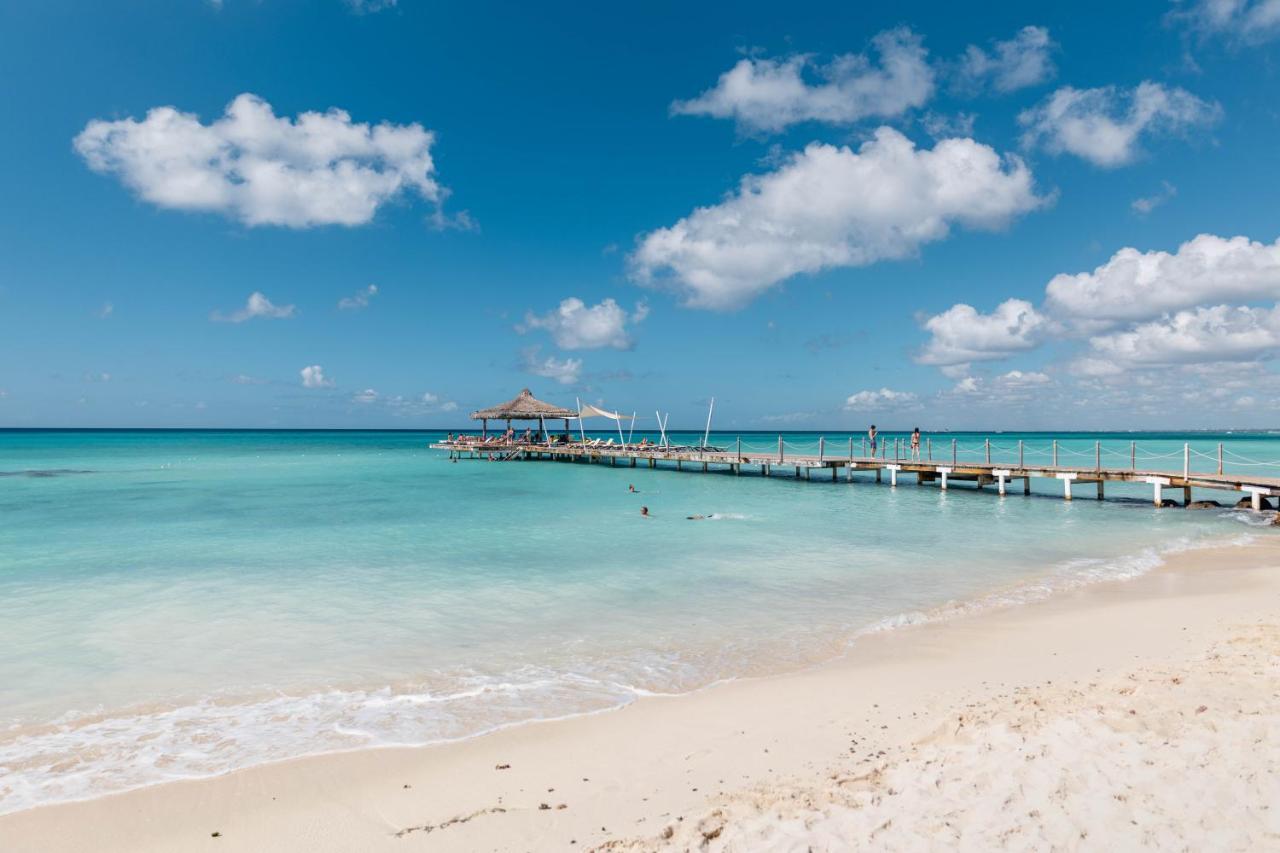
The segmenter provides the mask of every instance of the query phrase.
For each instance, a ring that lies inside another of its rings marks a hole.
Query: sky
[[[521,389],[570,408],[577,400],[686,426],[702,426],[712,396],[720,429],[1012,429],[1266,428],[1280,426],[1280,0],[1046,4],[860,3],[431,4],[414,0],[164,0],[47,2],[0,5],[0,427],[466,427],[470,411],[509,399]]]

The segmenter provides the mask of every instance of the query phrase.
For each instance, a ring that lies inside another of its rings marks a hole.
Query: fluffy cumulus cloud
[[[356,123],[346,111],[304,112],[295,119],[275,114],[270,104],[247,92],[232,100],[222,117],[205,125],[197,116],[166,106],[150,109],[144,119],[92,120],[74,140],[74,148],[94,171],[115,175],[144,200],[163,208],[220,213],[250,226],[275,225],[299,228],[332,224],[352,226],[368,223],[383,204],[407,192],[437,203],[444,197],[430,152],[435,136],[418,124]]]
[[[1181,4],[1174,12],[1175,16],[1187,21],[1201,34],[1222,36],[1229,40],[1255,44],[1267,41],[1280,35],[1280,0],[1192,0]]]
[[[528,374],[551,379],[561,384],[570,385],[577,382],[581,374],[583,363],[581,359],[573,358],[557,358],[551,355],[543,356],[539,347],[530,347],[522,352],[521,368]]]
[[[742,129],[751,132],[778,132],[793,124],[808,121],[848,124],[870,117],[893,117],[927,102],[934,92],[934,73],[919,37],[908,29],[900,28],[878,34],[873,40],[878,62],[864,54],[848,54],[835,57],[829,64],[819,64],[806,54],[781,60],[745,57],[720,77],[716,85],[694,99],[672,103],[671,113],[734,119]]]
[[[255,318],[268,319],[285,319],[294,317],[297,313],[294,304],[276,306],[262,292],[254,292],[248,298],[245,306],[235,311],[225,314],[219,311],[215,311],[210,315],[210,319],[216,322],[222,322],[241,323]]]
[[[1106,365],[1120,368],[1133,367],[1153,367],[1199,363],[1254,361],[1280,351],[1280,307],[1265,308],[1220,305],[1181,311],[1155,321],[1138,324],[1127,330],[1090,338],[1091,354],[1081,359],[1080,372],[1100,374],[1108,373]]]
[[[1057,74],[1052,55],[1056,47],[1045,27],[1025,26],[1011,40],[995,42],[989,51],[973,45],[969,46],[957,64],[956,73],[957,84],[961,89],[973,91],[990,88],[1002,94],[1043,83]]]
[[[557,346],[566,350],[595,349],[608,347],[625,350],[632,348],[633,342],[627,328],[628,324],[641,322],[648,314],[647,304],[641,301],[630,314],[609,297],[594,306],[588,306],[579,298],[571,297],[563,300],[556,309],[540,316],[528,311],[523,323],[516,327],[522,334],[532,330],[543,330],[550,333]]]
[[[323,368],[319,365],[310,365],[301,369],[300,373],[302,384],[305,388],[316,389],[333,387],[335,383],[324,375]]]
[[[1280,241],[1264,244],[1241,236],[1228,238],[1203,233],[1170,252],[1123,248],[1091,272],[1057,275],[1047,284],[1044,304],[1039,308],[1022,299],[1009,299],[987,316],[961,303],[923,323],[931,337],[916,359],[968,384],[956,391],[978,391],[981,384],[967,375],[971,362],[1004,359],[1050,340],[1077,348],[1067,367],[1072,375],[1084,379],[1130,378],[1160,369],[1167,380],[1170,366],[1183,370],[1210,364],[1259,364],[1280,350]],[[1022,383],[1037,374],[1012,371],[1002,379],[1007,384],[1016,379]]]
[[[1002,359],[1035,348],[1046,329],[1047,321],[1030,302],[1019,299],[1009,299],[1002,303],[990,314],[982,314],[973,307],[962,303],[925,320],[924,327],[932,337],[916,358],[919,363],[940,366],[966,365],[972,362]]]
[[[849,411],[890,410],[906,408],[915,404],[918,400],[917,395],[910,392],[893,390],[885,387],[878,390],[865,390],[852,394],[846,400],[844,408]]]
[[[1228,239],[1204,233],[1178,247],[1175,252],[1155,251],[1142,252],[1134,248],[1123,248],[1091,272],[1056,275],[1046,287],[1046,309],[1055,314],[1068,319],[1109,322],[1148,320],[1169,312],[1202,304],[1229,301],[1280,300],[1280,242],[1260,243],[1239,235]]]
[[[1124,90],[1113,86],[1090,89],[1060,88],[1039,105],[1020,114],[1019,121],[1024,128],[1023,141],[1028,147],[1038,145],[1055,154],[1070,153],[1102,167],[1111,168],[1132,162],[1140,152],[1140,139],[1154,135],[1182,133],[1191,128],[1212,124],[1222,115],[1219,105],[1201,99],[1183,89],[1145,81],[1132,90]]]
[[[338,303],[338,308],[344,310],[360,310],[368,307],[371,301],[379,292],[378,288],[375,284],[371,284],[366,287],[358,291],[351,296],[340,299]]]
[[[900,132],[884,126],[858,149],[814,143],[789,158],[775,171],[744,177],[737,191],[717,205],[699,208],[673,225],[642,236],[630,260],[633,277],[643,283],[662,283],[683,293],[691,306],[724,310],[738,307],[790,276],[832,268],[860,266],[911,255],[923,244],[945,238],[954,224],[989,229],[1003,227],[1014,217],[1046,203],[1035,191],[1031,172],[1017,156],[1003,157],[991,148],[970,139],[946,139],[929,149],[919,149]]]

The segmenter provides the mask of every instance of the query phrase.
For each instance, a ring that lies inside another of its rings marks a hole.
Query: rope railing
[[[1029,464],[1078,469],[1100,468],[1139,470],[1141,466],[1153,471],[1152,464],[1181,458],[1183,474],[1228,473],[1227,468],[1273,468],[1280,474],[1280,460],[1255,459],[1226,448],[1220,443],[1213,453],[1185,442],[1182,448],[1159,452],[1141,447],[1132,440],[1127,449],[1104,445],[1096,439],[1091,447],[1078,446],[1083,439],[1056,440],[1047,445],[966,440],[924,437],[915,455],[910,448],[910,435],[893,433],[878,435],[874,455],[866,436],[845,433],[801,439],[779,435],[776,442],[719,441],[722,450],[757,457],[766,456],[783,466],[790,459],[818,457],[827,460],[876,458],[880,460],[900,462],[922,461],[938,463],[979,460],[985,464],[1025,466]],[[668,434],[674,445],[677,434]]]

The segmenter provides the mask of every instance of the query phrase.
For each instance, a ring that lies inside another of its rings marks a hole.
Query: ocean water
[[[1132,576],[1156,567],[1172,551],[1275,534],[1248,512],[1154,510],[1146,487],[1108,486],[1108,501],[1062,501],[1059,482],[1038,481],[1033,495],[997,499],[993,490],[876,485],[864,474],[854,484],[563,463],[458,461],[426,448],[439,432],[49,432],[0,431],[0,813],[319,752],[447,741],[529,721],[618,707],[647,694],[691,691],[725,679],[794,670],[838,655],[866,633],[986,607],[1012,606],[1082,584]],[[1093,459],[1100,440],[1106,464],[1123,464],[1137,441],[1139,467],[1182,468],[1184,442],[1192,443],[1192,469],[1213,471],[1222,442],[1225,468],[1280,474],[1280,435],[1126,434],[1061,436],[1060,459]],[[993,454],[1047,454],[1052,435],[992,435]],[[819,435],[785,435],[787,453],[816,450]],[[986,454],[984,436],[958,435],[956,454]],[[741,435],[746,448],[777,448],[777,435]],[[847,453],[847,434],[828,434],[826,452]],[[934,458],[950,457],[952,436],[936,436]],[[711,443],[736,447],[737,435],[714,434]]]

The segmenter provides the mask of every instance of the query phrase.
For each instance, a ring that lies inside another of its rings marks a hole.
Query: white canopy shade
[[[629,421],[634,419],[634,415],[630,416],[624,415],[617,412],[612,412],[606,411],[588,404],[581,407],[579,417],[583,418],[590,417],[602,417],[617,421]]]

